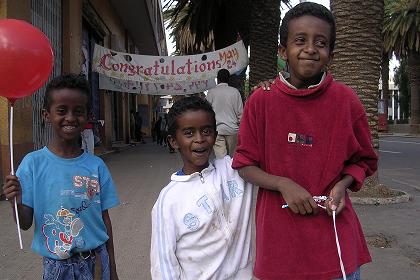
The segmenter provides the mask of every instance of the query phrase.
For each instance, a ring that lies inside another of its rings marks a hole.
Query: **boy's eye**
[[[75,112],[75,114],[80,115],[84,115],[85,114],[85,110],[82,108],[78,109],[76,109]]]
[[[315,42],[316,46],[319,47],[325,47],[326,46],[326,42],[321,40],[319,40]]]
[[[185,130],[183,134],[185,135],[183,136],[191,137],[193,134],[194,133],[190,130]]]
[[[306,40],[302,37],[296,37],[295,39],[295,43],[298,44],[303,44],[305,41]]]
[[[202,131],[202,133],[206,136],[210,135],[212,131],[210,128],[204,128]]]

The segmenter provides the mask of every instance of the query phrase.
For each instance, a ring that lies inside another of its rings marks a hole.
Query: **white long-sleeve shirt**
[[[243,181],[236,170],[231,169],[232,160],[227,155],[225,158],[216,160],[205,169],[190,175],[171,175],[171,181],[161,192],[152,210],[151,270],[152,279],[189,279],[193,280],[206,279],[229,279],[246,280],[252,278],[251,241],[251,223],[252,185]]]
[[[219,83],[216,87],[210,90],[207,94],[206,99],[211,103],[213,108],[215,112],[217,129],[219,135],[233,135],[238,133],[240,121],[242,116],[243,110],[243,105],[240,93],[236,88],[230,86],[226,83]]]

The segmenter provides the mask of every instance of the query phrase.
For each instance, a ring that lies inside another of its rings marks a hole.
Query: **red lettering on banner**
[[[201,72],[207,71],[206,70],[206,64],[205,63],[201,63],[199,67],[200,71]]]
[[[111,70],[111,67],[107,66],[106,63],[108,58],[112,56],[111,54],[109,54],[102,56],[102,58],[100,60],[100,67],[104,68],[106,70]]]
[[[207,62],[208,71],[209,70],[214,70],[216,67],[216,63],[214,60],[212,61]]]
[[[185,66],[180,66],[179,68],[178,66],[177,73],[178,74],[185,74]]]
[[[144,74],[148,76],[151,76],[152,72],[152,67],[149,67],[144,69]]]

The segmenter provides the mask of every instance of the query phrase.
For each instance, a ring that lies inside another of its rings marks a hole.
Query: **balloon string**
[[[341,271],[342,272],[343,280],[346,280],[346,275],[343,263],[341,254],[341,250],[339,242],[338,237],[336,226],[336,211],[333,211],[333,220],[335,235],[336,244],[339,258]]]
[[[14,161],[13,142],[13,105],[11,105],[10,108],[10,123],[9,127],[10,133],[9,132],[10,137],[9,141],[10,153],[10,157],[11,175],[15,175],[14,168]],[[19,240],[20,249],[23,250],[22,237],[21,238],[20,224],[18,212],[17,199],[15,196],[14,203],[14,208],[15,212],[17,229]]]

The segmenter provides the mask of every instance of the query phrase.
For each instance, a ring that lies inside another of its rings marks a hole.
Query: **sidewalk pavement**
[[[170,175],[181,167],[181,160],[178,153],[169,154],[168,149],[151,143],[149,138],[148,143],[103,156],[111,171],[119,193],[121,205],[110,211],[113,227],[118,272],[121,280],[130,280],[135,279],[146,280],[150,279],[150,238],[151,228],[150,211],[162,187],[169,183]],[[420,192],[410,189],[410,195],[414,198],[410,202],[401,204],[373,206],[363,205],[354,205],[358,214],[368,241],[373,262],[362,267],[362,276],[364,280],[416,280],[420,279]],[[8,201],[0,201],[0,280],[25,279],[41,279],[41,258],[29,250],[33,230],[23,232],[24,250],[19,251],[16,228],[11,215],[11,208]],[[336,255],[327,257],[338,258]]]

